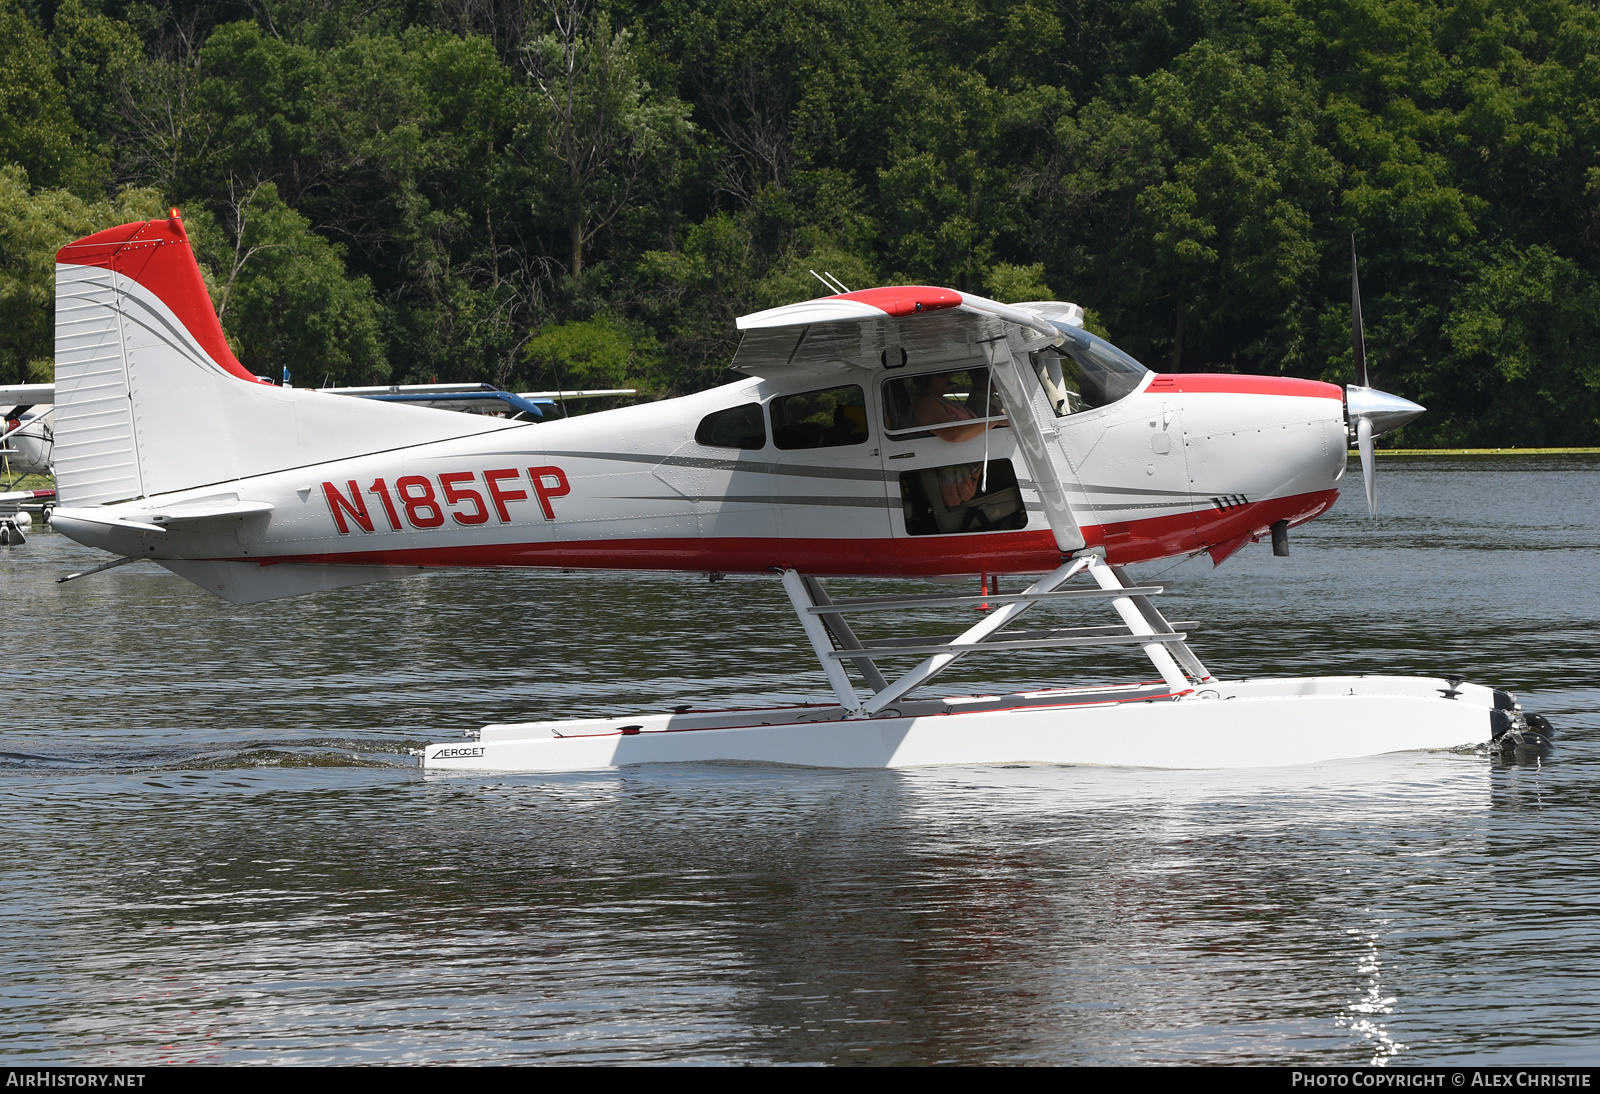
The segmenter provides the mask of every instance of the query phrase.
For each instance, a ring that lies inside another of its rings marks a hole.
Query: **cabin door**
[[[981,363],[906,374],[891,374],[880,386],[883,425],[882,468],[890,494],[901,502],[890,518],[895,536],[927,545],[928,552],[950,553],[951,546],[937,548],[921,537],[949,537],[1018,530],[1029,525],[1029,515],[1022,491],[1027,474],[1009,427],[1001,423],[1005,413]]]
[[[881,542],[890,536],[889,504],[879,457],[879,430],[873,427],[872,395],[866,383],[845,383],[773,396],[767,407],[775,450],[774,485],[779,536],[788,541],[811,541],[823,554],[818,568],[850,572],[853,558],[870,558],[871,541]]]

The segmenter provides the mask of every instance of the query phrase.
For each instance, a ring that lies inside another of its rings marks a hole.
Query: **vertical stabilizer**
[[[209,485],[322,462],[510,427],[504,420],[278,387],[256,379],[232,355],[212,306],[181,220],[174,217],[119,226],[69,244],[57,253],[55,471],[62,504],[85,506]],[[317,361],[285,361],[295,373],[316,374]]]

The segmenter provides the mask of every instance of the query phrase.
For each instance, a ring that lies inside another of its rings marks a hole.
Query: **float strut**
[[[782,581],[797,614],[841,706],[851,714],[861,714],[861,702],[840,661],[827,656],[834,651],[834,646],[820,617],[807,610],[816,606],[801,574],[791,568],[782,572]]]
[[[1176,694],[1191,690],[1191,684],[1163,642],[1151,642],[1141,647],[1172,692]],[[1153,635],[1160,633],[1130,596],[1113,597],[1112,605],[1133,635]],[[1126,587],[1114,569],[1096,556],[1089,555],[1089,571],[1102,589],[1111,590]]]
[[[864,707],[864,714],[875,714],[941,672],[963,655],[979,645],[981,641],[1033,607],[1033,602],[1015,601],[1003,605],[949,643],[949,651],[934,654],[874,696]],[[1063,584],[1090,564],[1090,558],[1082,556],[1066,562],[1028,588],[1025,592],[1034,593],[1048,592]]]
[[[1209,683],[1216,681],[1186,642],[1168,642],[1166,648],[1195,682]],[[1158,634],[1173,633],[1173,628],[1146,595],[1135,595],[1130,598]],[[1111,566],[1113,571],[1126,588],[1135,584],[1128,576],[1124,568],[1120,566]]]

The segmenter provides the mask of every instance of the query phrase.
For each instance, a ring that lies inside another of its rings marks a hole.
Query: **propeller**
[[[1409,400],[1372,388],[1368,379],[1355,240],[1352,235],[1352,338],[1357,382],[1346,387],[1346,420],[1354,434],[1361,462],[1370,518],[1376,516],[1376,471],[1374,439],[1403,425],[1426,412],[1424,407]]]

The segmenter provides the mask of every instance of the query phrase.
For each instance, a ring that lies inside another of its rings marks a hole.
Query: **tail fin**
[[[277,387],[256,379],[232,355],[210,301],[180,217],[121,225],[66,245],[57,253],[55,471],[62,503],[83,506],[188,489],[316,463],[503,428],[503,420]],[[296,361],[292,371],[315,374],[317,363]]]

